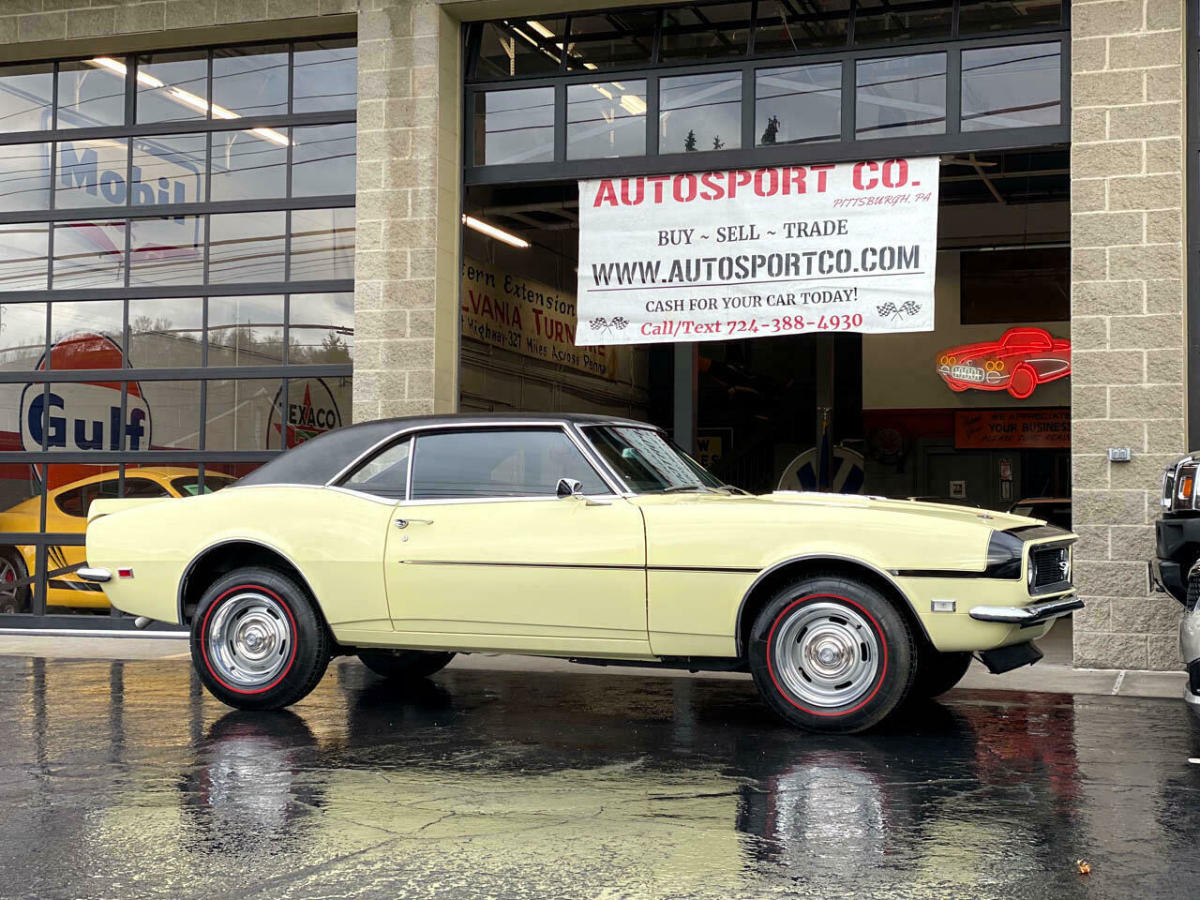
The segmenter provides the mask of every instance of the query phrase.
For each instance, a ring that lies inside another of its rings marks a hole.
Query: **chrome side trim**
[[[228,544],[237,543],[253,544],[278,555],[293,568],[300,578],[304,587],[315,600],[323,615],[323,609],[318,595],[313,589],[302,569],[290,556],[258,538],[236,537],[221,540],[205,547],[193,556],[184,569],[177,587],[177,624],[186,625],[183,614],[183,590],[199,559],[211,551]]]
[[[93,582],[107,582],[111,580],[112,576],[111,572],[107,569],[99,567],[82,567],[76,570],[78,577],[86,581]]]
[[[134,630],[120,628],[90,629],[3,627],[0,631],[0,635],[43,636],[69,637],[74,636],[131,639],[175,639],[184,640],[190,637],[186,631]]]
[[[741,635],[742,618],[746,602],[763,580],[782,568],[800,562],[825,560],[850,563],[868,570],[882,577],[903,598],[919,624],[924,637],[929,641],[929,635],[926,627],[912,600],[888,572],[858,558],[834,554],[823,553],[797,556],[776,563],[761,571],[745,592],[739,604],[735,620],[737,631],[735,636],[738,655],[742,656],[746,650],[742,645]]]
[[[326,485],[324,489],[346,494],[355,497],[389,506],[389,507],[405,501],[400,501],[337,485]],[[267,487],[271,485],[263,485],[263,487]]]
[[[1076,595],[1072,594],[1065,597],[1024,607],[978,606],[969,609],[969,617],[979,621],[1026,625],[1036,624],[1061,617],[1084,607],[1084,602]]]

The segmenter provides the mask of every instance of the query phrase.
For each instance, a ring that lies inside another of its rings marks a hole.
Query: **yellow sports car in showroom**
[[[206,687],[227,705],[266,710],[293,704],[314,689],[333,654],[355,653],[375,672],[397,679],[431,675],[459,652],[513,652],[585,661],[750,671],[767,705],[794,725],[821,731],[855,732],[876,725],[911,696],[934,696],[960,680],[975,652],[995,672],[1034,662],[1041,656],[1033,644],[1057,618],[1083,606],[1070,583],[1073,534],[1027,518],[977,510],[860,496],[787,493],[753,496],[726,486],[671,444],[660,430],[638,422],[590,415],[431,416],[370,422],[330,432],[283,454],[220,493],[181,500],[101,500],[90,509],[84,578],[102,585],[115,606],[142,619],[190,625],[193,662]]]
[[[97,499],[118,497],[118,471],[114,469],[49,490],[45,529],[40,528],[40,497],[34,496],[0,513],[0,612],[29,612],[36,567],[36,547],[29,545],[3,545],[4,535],[19,533],[84,533],[90,504]],[[86,564],[84,547],[79,545],[59,545],[47,547],[47,605],[89,610],[108,609],[109,603],[99,584],[81,580],[76,573],[78,568]],[[178,467],[129,467],[125,477],[125,496],[131,498],[186,497],[199,493],[198,470]],[[233,482],[232,476],[209,470],[205,474],[205,492],[211,492]]]

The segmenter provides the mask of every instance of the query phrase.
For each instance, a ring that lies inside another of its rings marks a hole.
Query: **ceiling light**
[[[551,38],[555,36],[553,31],[552,31],[537,20],[527,20],[526,24],[541,36],[544,38]]]
[[[583,65],[585,69],[592,70],[596,70],[598,67],[596,63],[590,62],[584,62]]]
[[[592,85],[593,88],[602,95],[609,100],[613,99],[612,93],[602,86],[597,84],[598,85]]]
[[[502,242],[518,248],[524,249],[530,246],[529,242],[519,237],[483,221],[464,214],[462,218],[463,225]]]
[[[620,105],[632,115],[638,116],[646,114],[647,109],[646,102],[637,96],[630,94],[623,94],[620,101]]]
[[[286,146],[290,143],[288,137],[280,132],[274,129],[263,127],[251,129],[252,133],[266,140],[281,146]]]

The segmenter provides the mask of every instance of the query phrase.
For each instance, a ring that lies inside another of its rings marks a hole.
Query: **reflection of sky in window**
[[[0,304],[0,367],[19,362],[21,368],[33,368],[44,351],[46,332],[46,303]]]
[[[292,235],[289,278],[293,280],[353,279],[355,228],[355,210],[351,208],[334,208],[336,209],[296,210],[292,212]]]
[[[45,289],[47,278],[48,226],[44,224],[18,224],[14,225],[0,225],[0,291]]]
[[[50,144],[40,143],[0,145],[0,211],[43,210],[49,208],[49,196],[50,178],[48,160]]]
[[[354,123],[293,129],[293,157],[292,196],[311,196],[355,193],[356,127]]]
[[[536,88],[532,89],[490,92],[476,96],[477,113],[482,110],[484,132],[481,143],[483,158],[479,161],[486,164],[524,163],[549,161],[553,159],[554,88]]]
[[[741,126],[741,73],[713,73],[661,79],[660,83],[659,148],[662,153],[687,152],[690,132],[694,137],[695,151],[740,148]]]
[[[151,57],[140,57],[138,64],[136,110],[136,121],[144,123],[206,118],[206,113],[202,103],[208,99],[207,76],[208,70],[207,55],[203,50],[189,54],[156,54]],[[189,104],[178,99],[180,90],[197,99]]]
[[[841,87],[841,63],[792,67],[757,71],[756,76],[756,139],[759,144],[784,143],[837,139],[840,135]],[[775,127],[774,140],[763,140],[773,118]]]
[[[210,219],[209,281],[215,283],[280,281],[284,276],[284,246],[285,214],[280,212],[213,215]]]
[[[946,55],[939,53],[862,61],[858,62],[856,74],[856,133],[859,138],[874,138],[905,135],[938,134],[945,132],[946,78]]]
[[[53,77],[50,65],[34,66],[13,66],[0,68],[0,133],[43,130],[48,128],[52,104]]]
[[[132,220],[130,285],[164,285],[201,283],[203,275],[203,220],[196,216],[176,216],[172,217],[154,217]]]
[[[119,287],[123,285],[124,265],[125,222],[121,221],[74,221],[54,224],[53,289],[74,289],[96,287]]]
[[[59,128],[111,126],[124,124],[124,100],[125,76],[109,69],[82,62],[60,63],[58,82],[57,123]]]
[[[354,339],[353,293],[291,294],[289,310],[289,362],[293,364],[349,362],[352,356]]]
[[[1056,42],[1040,44],[964,51],[962,55],[962,126],[964,131],[1059,124],[1061,120],[1060,101],[1060,45]]]
[[[287,101],[288,55],[286,47],[215,50],[213,63],[212,100],[214,104],[246,117],[253,116],[280,115],[287,113]]]
[[[357,48],[340,41],[322,41],[309,43],[298,43],[295,48],[293,66],[293,111],[297,113],[332,110],[355,109],[357,99]]]
[[[106,300],[102,301],[84,301],[56,302],[53,307],[51,321],[52,342],[58,342],[69,336],[83,333],[103,335],[113,340],[117,345],[122,345],[123,321],[123,302],[119,300]]]
[[[208,322],[209,366],[280,364],[282,360],[284,305],[281,295],[241,297],[215,297],[209,299]]]
[[[211,197],[212,201],[280,197],[285,196],[287,148],[242,131],[212,133],[212,174]]]

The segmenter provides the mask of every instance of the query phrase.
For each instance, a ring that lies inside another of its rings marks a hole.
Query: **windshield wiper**
[[[689,491],[698,491],[712,493],[720,493],[717,489],[701,484],[697,483],[695,484],[687,484],[675,485],[664,488],[654,492],[664,494],[675,493]]]
[[[728,483],[724,483],[719,486],[721,490],[726,491],[731,494],[745,496],[754,496],[752,492],[749,491]]]

